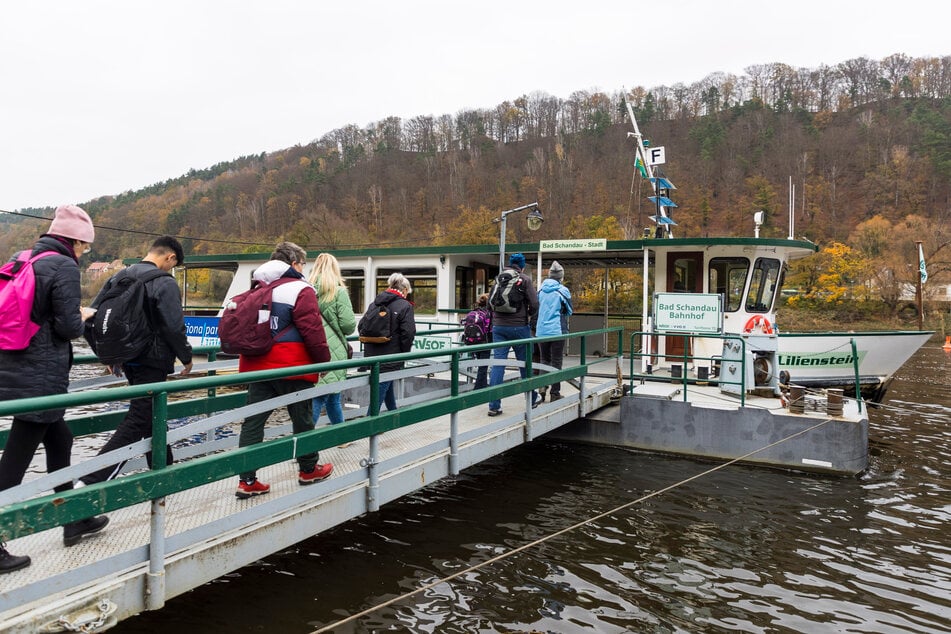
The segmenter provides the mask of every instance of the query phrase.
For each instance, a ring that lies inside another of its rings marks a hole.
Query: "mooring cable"
[[[821,422],[741,456],[735,458],[690,477],[594,516],[523,545],[517,547],[460,571],[426,584],[416,589],[398,596],[316,630],[311,634],[319,634],[332,631],[336,628],[356,620],[442,584],[447,583],[463,575],[473,572],[577,529],[677,488],[697,479],[715,472],[792,439],[815,430],[834,420],[828,417]]]

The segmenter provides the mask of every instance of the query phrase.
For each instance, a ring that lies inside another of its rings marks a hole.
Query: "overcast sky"
[[[0,12],[0,211],[83,202],[96,197],[133,190],[241,156],[308,143],[345,124],[363,126],[390,116],[454,114],[465,108],[487,108],[538,90],[564,99],[576,90],[613,90],[693,82],[718,71],[740,74],[750,65],[775,62],[810,68],[863,56],[878,60],[897,51],[915,57],[951,55],[951,4],[945,0],[865,1],[667,0],[663,2],[528,0],[458,2],[451,0],[368,2],[357,0],[183,0],[141,1],[31,0],[3,3]]]

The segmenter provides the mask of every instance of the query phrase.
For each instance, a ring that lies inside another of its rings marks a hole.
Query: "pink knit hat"
[[[92,221],[86,212],[78,206],[72,205],[62,205],[56,209],[55,215],[47,233],[88,243],[94,242],[95,232]]]

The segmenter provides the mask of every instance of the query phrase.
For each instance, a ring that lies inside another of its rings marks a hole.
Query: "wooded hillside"
[[[780,63],[749,67],[743,76],[716,73],[695,84],[602,93],[579,91],[564,99],[537,92],[487,109],[408,119],[389,117],[362,127],[350,124],[306,145],[235,159],[136,191],[82,203],[99,227],[90,261],[141,255],[152,234],[169,233],[181,236],[189,254],[266,250],[283,238],[313,249],[349,246],[497,242],[498,227],[490,221],[500,211],[538,200],[547,222],[530,237],[518,223],[509,223],[509,240],[538,240],[595,232],[604,237],[638,237],[649,224],[648,185],[633,174],[634,153],[623,99],[630,99],[645,137],[667,149],[664,172],[676,185],[678,236],[752,235],[752,212],[767,211],[763,235],[786,236],[788,182],[796,186],[796,234],[822,244],[854,241],[856,228],[873,219],[878,227],[914,226],[915,238],[925,240],[925,252],[942,256],[929,263],[929,272],[946,268],[951,196],[951,57],[916,59],[897,54],[879,61],[861,58],[815,69],[796,69]],[[47,223],[1,214],[0,255],[6,256],[33,240]],[[51,208],[20,212],[50,218]]]

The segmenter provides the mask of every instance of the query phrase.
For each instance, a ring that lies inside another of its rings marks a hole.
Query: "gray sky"
[[[74,203],[142,187],[241,156],[307,143],[351,122],[361,127],[389,116],[454,114],[464,108],[487,108],[538,90],[564,99],[577,90],[605,90],[693,82],[718,71],[740,74],[749,65],[776,62],[811,68],[862,56],[878,59],[899,51],[915,58],[951,54],[951,4],[945,0],[861,1],[668,0],[664,2],[531,0],[343,2],[339,0],[142,0],[32,0],[2,3],[0,25],[0,210]]]

